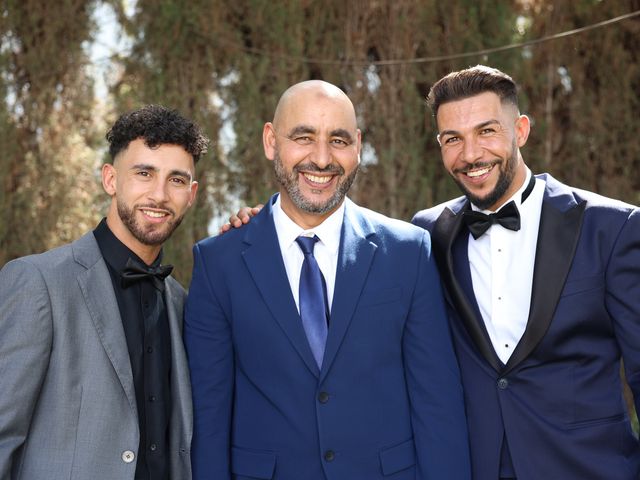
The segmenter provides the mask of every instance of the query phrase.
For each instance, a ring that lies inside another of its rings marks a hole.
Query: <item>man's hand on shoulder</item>
[[[263,204],[259,204],[253,207],[248,207],[246,206],[239,209],[237,213],[230,216],[229,218],[229,222],[221,226],[219,230],[219,234],[223,234],[233,228],[240,228],[244,224],[249,223],[251,217],[255,216],[260,212],[264,205]]]

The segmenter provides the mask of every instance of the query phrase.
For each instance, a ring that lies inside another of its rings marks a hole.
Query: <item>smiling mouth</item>
[[[170,215],[170,213],[165,211],[166,212],[151,210],[141,208],[142,213],[147,216],[153,218],[162,218]]]
[[[464,173],[469,177],[474,178],[479,177],[486,174],[487,173],[494,167],[492,166],[487,166],[489,167],[484,167],[477,169],[470,170]]]
[[[482,162],[482,164],[472,165],[465,168],[461,168],[455,171],[454,173],[465,176],[471,179],[476,179],[484,176],[488,174],[499,162],[495,162],[487,164],[486,162]]]
[[[319,176],[307,173],[302,173],[303,176],[308,180],[314,183],[319,184],[324,184],[328,183],[333,179],[333,175],[329,176]]]

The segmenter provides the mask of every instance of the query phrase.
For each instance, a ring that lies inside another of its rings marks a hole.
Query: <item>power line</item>
[[[485,55],[534,45],[567,37],[620,22],[640,15],[640,10],[632,12],[586,26],[550,35],[536,39],[470,52],[436,56],[421,57],[410,59],[396,59],[372,61],[362,60],[341,60],[301,57],[269,52],[255,47],[245,47],[229,42],[222,42],[246,52],[265,57],[300,63],[308,63],[330,65],[353,66],[389,66],[428,63]]]

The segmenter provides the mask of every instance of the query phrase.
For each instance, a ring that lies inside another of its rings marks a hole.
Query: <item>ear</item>
[[[276,134],[274,125],[270,122],[267,122],[263,128],[263,146],[265,155],[269,160],[273,160],[275,158],[276,146]]]
[[[525,145],[529,135],[530,131],[530,122],[529,118],[525,115],[520,115],[516,121],[515,128],[517,144],[519,148]]]
[[[105,163],[102,168],[101,174],[102,178],[102,184],[103,188],[107,194],[113,197],[116,193],[116,182],[117,172],[113,164]]]
[[[188,207],[191,207],[196,198],[196,194],[198,189],[198,182],[196,181],[192,181],[190,187],[190,198],[188,203]]]
[[[358,163],[359,165],[361,160],[362,142],[362,137],[361,130],[357,128],[357,139],[356,137],[357,145],[357,155]]]

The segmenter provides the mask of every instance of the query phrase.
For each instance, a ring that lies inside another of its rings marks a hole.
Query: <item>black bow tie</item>
[[[474,238],[477,239],[481,236],[494,224],[498,224],[510,230],[516,231],[520,229],[520,217],[518,209],[514,201],[511,201],[495,213],[487,214],[478,211],[468,210],[463,213],[463,220]]]
[[[162,265],[155,267],[147,266],[133,259],[129,258],[121,274],[121,281],[123,288],[127,288],[134,283],[147,278],[151,279],[154,285],[158,290],[163,291],[164,289],[164,279],[170,274],[173,269],[173,265]]]

